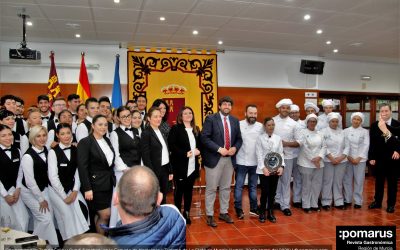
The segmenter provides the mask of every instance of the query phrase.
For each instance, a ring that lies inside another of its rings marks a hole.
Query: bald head
[[[126,213],[132,216],[145,216],[151,213],[155,208],[157,204],[157,200],[159,191],[159,185],[158,180],[152,170],[146,167],[142,166],[134,166],[123,175],[120,180],[118,186],[118,198],[120,206]]]

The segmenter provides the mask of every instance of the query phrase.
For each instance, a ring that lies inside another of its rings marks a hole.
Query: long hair
[[[191,122],[190,123],[190,124],[193,129],[193,133],[194,131],[195,135],[198,135],[199,131],[199,129],[196,125],[195,120],[195,116],[193,111],[191,107],[187,106],[183,106],[179,111],[178,115],[177,116],[176,123],[179,124],[183,124],[183,120],[182,118],[184,110],[188,109],[192,112],[193,118]]]

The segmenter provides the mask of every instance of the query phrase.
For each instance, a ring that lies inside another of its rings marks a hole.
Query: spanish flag
[[[54,98],[61,96],[61,91],[57,74],[54,59],[54,53],[52,50],[49,57],[51,61],[50,71],[48,83],[48,96],[51,104],[53,102]]]
[[[90,88],[89,83],[88,76],[84,60],[85,53],[83,52],[80,54],[82,55],[80,71],[79,79],[77,89],[76,95],[77,93],[80,97],[81,102],[84,103],[86,100],[87,99],[91,97]]]

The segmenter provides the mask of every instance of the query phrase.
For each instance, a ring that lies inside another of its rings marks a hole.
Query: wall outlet
[[[305,97],[308,98],[317,98],[317,92],[305,92]]]

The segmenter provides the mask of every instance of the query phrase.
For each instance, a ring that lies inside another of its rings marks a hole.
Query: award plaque
[[[271,174],[276,174],[276,172],[278,169],[278,168],[282,166],[283,160],[280,154],[275,152],[270,152],[265,156],[264,163],[265,167],[268,169]]]

